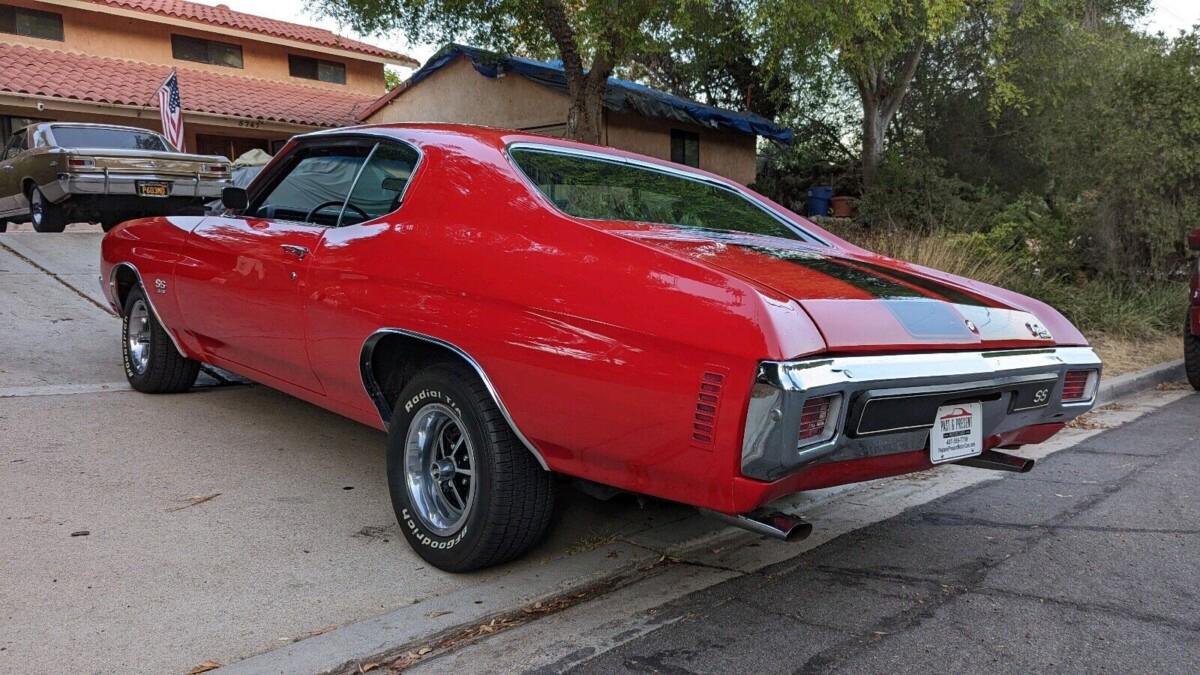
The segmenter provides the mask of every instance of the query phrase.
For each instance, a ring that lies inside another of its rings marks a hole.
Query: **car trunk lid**
[[[934,275],[910,265],[876,256],[770,237],[733,233],[655,228],[647,230],[626,230],[621,233],[659,249],[728,271],[796,301],[815,322],[831,352],[863,352],[1040,347],[1054,345],[1053,338],[1032,314],[977,289]]]

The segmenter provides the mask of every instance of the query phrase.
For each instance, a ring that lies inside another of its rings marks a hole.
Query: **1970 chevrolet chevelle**
[[[1052,308],[1016,293],[868,253],[735,183],[704,172],[614,150],[516,132],[450,125],[403,125],[319,132],[295,138],[247,189],[227,188],[224,216],[151,218],[122,223],[103,239],[103,283],[112,306],[124,316],[123,352],[128,381],[143,392],[180,392],[192,386],[201,362],[216,365],[388,432],[387,477],[397,518],[410,544],[432,565],[460,572],[514,559],[540,538],[551,516],[554,472],[583,479],[596,493],[626,491],[692,504],[717,517],[778,538],[804,536],[810,524],[760,507],[790,493],[928,469],[944,461],[1023,471],[1032,463],[1000,450],[1044,441],[1093,405],[1102,365],[1081,334]]]

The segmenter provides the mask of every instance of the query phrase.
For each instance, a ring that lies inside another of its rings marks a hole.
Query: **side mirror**
[[[222,205],[227,209],[237,211],[243,211],[247,208],[249,204],[247,191],[244,188],[231,186],[223,188],[221,196]]]
[[[1195,229],[1190,232],[1188,236],[1188,247],[1194,251],[1200,251],[1200,229]]]

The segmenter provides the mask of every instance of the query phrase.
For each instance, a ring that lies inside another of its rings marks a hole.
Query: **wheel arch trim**
[[[111,303],[117,311],[119,317],[125,309],[120,305],[119,288],[117,282],[117,275],[121,268],[125,268],[131,270],[135,276],[137,283],[142,289],[151,313],[167,334],[177,351],[187,358],[187,352],[183,349],[172,328],[163,321],[153,302],[152,294],[148,290],[138,269],[132,262],[121,262],[113,265],[109,275],[107,295]]]
[[[464,360],[478,375],[507,423],[519,440],[533,455],[543,469],[549,471],[549,467],[540,451],[527,436],[519,429],[494,384],[478,361],[463,349],[445,340],[410,330],[392,327],[385,327],[377,330],[365,340],[360,355],[360,373],[364,389],[376,407],[386,428],[390,422],[392,410],[375,378],[372,368],[372,353],[381,339],[389,335],[398,335],[423,341],[447,349]]]

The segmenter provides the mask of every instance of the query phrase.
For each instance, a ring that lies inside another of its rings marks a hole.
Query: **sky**
[[[234,10],[266,17],[325,28],[339,34],[406,54],[423,63],[437,50],[440,45],[430,44],[411,44],[400,35],[368,36],[358,35],[340,26],[330,19],[317,19],[307,8],[307,0],[194,0],[208,5],[225,4]],[[1143,23],[1148,32],[1163,32],[1169,35],[1188,30],[1195,24],[1200,24],[1200,3],[1195,0],[1154,0],[1152,12]],[[411,73],[411,69],[399,68],[399,72],[406,76]]]

